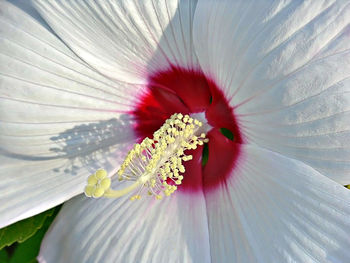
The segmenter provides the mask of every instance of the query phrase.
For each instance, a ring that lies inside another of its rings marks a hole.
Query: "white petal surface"
[[[92,170],[101,166],[111,170],[118,163],[123,151],[133,137],[130,118],[124,113],[130,110],[141,88],[129,86],[109,80],[94,71],[78,58],[39,21],[8,2],[0,1],[0,154],[1,158],[0,175],[0,227],[4,226],[47,209],[68,199],[82,191],[85,179]]]
[[[197,6],[194,25],[194,41],[199,60],[203,70],[215,80],[224,90],[239,120],[246,142],[256,144],[304,162],[338,182],[345,184],[350,183],[350,120],[349,116],[350,104],[349,90],[350,68],[350,1],[262,1],[257,2],[243,1],[200,1]]]
[[[245,145],[242,149],[242,154],[236,167],[228,181],[218,189],[205,195],[208,214],[209,230],[212,262],[335,262],[350,262],[350,253],[348,249],[350,245],[350,238],[348,233],[350,226],[350,191],[301,162],[258,147]]]
[[[159,201],[145,195],[141,200],[131,201],[127,198],[123,197],[119,199],[105,199],[95,200],[80,196],[68,201],[63,207],[44,239],[39,257],[39,262],[55,263],[76,262],[192,262],[210,262],[208,228],[204,199],[202,195],[189,196],[189,195],[175,194],[171,197]]]
[[[151,0],[141,1],[134,0],[110,1],[58,1],[36,0],[38,9],[45,19],[66,44],[93,67],[109,77],[131,83],[146,83],[149,74],[168,69],[170,64],[186,68],[196,67],[197,63],[192,43],[192,22],[196,1],[186,0],[160,1]]]

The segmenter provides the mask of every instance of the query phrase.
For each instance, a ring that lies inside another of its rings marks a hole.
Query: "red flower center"
[[[233,108],[229,106],[227,101],[222,92],[213,81],[208,78],[201,72],[172,67],[169,71],[160,72],[149,77],[148,86],[148,90],[141,98],[135,109],[132,113],[136,120],[135,132],[141,140],[147,137],[152,138],[153,132],[159,129],[161,126],[172,114],[177,113],[189,114],[193,113],[204,112],[208,122],[213,128],[206,134],[210,142],[205,146],[192,150],[193,160],[184,163],[186,170],[182,184],[178,187],[179,191],[191,192],[206,191],[214,190],[218,186],[225,183],[228,177],[233,175],[233,170],[236,164],[240,151],[240,145],[242,142],[242,137],[235,117]]]

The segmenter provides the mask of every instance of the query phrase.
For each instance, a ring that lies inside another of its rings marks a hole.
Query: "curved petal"
[[[117,164],[120,153],[133,138],[130,119],[125,112],[130,111],[137,95],[141,88],[128,86],[124,84],[113,82],[97,73],[80,60],[63,44],[38,20],[8,2],[0,1],[0,154],[1,158],[0,177],[0,204],[0,227],[4,226],[52,207],[82,192],[84,182],[91,170],[101,166],[111,170]]]
[[[147,77],[155,72],[167,70],[171,65],[192,69],[198,65],[192,46],[192,22],[196,1],[185,0],[167,1],[156,1],[152,0],[142,1],[135,0],[111,1],[74,1],[76,2],[36,0],[38,10],[54,30],[75,53],[97,70],[112,78],[132,83],[146,83]]]
[[[255,146],[243,145],[239,162],[229,180],[216,191],[211,191],[205,194],[208,216],[211,251],[213,262],[348,262],[350,255],[348,248],[350,244],[348,232],[350,225],[350,194],[349,190],[317,172],[317,171],[301,162],[283,156]]]
[[[345,185],[350,183],[350,80],[345,80],[312,97],[289,105],[277,111],[272,111],[264,113],[247,115],[240,118],[245,127],[243,129],[246,133],[249,141],[295,159],[301,160],[319,171],[323,174],[340,183]]]
[[[350,183],[350,136],[349,117],[348,112],[350,108],[349,91],[350,67],[350,5],[348,1],[267,1],[256,3],[244,1],[202,1],[197,6],[194,24],[194,42],[200,63],[204,71],[214,79],[223,89],[230,100],[242,128],[246,141],[265,147],[306,163],[340,183]]]
[[[39,262],[150,262],[210,262],[209,242],[206,212],[203,195],[188,195],[179,193],[159,201],[146,196],[140,200],[132,201],[124,197],[117,199],[105,199],[95,200],[80,196],[68,201],[63,208],[43,240],[39,257]]]

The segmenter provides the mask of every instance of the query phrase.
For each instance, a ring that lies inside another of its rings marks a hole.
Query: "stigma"
[[[182,182],[184,177],[185,169],[183,162],[192,160],[192,155],[186,154],[186,150],[192,150],[208,142],[206,135],[209,126],[195,118],[179,113],[175,113],[154,133],[152,139],[147,137],[139,144],[135,144],[133,148],[129,152],[117,173],[109,177],[107,172],[102,169],[97,170],[94,174],[89,177],[84,191],[86,196],[97,198],[103,197],[112,198],[117,198],[133,192],[133,194],[130,199],[133,200],[141,199],[141,196],[146,195],[152,196],[156,199],[160,200],[165,196],[169,196],[174,193]],[[125,188],[120,190],[115,190],[111,188],[111,177],[117,175],[119,181],[128,181],[133,182]],[[200,113],[195,115],[200,117]]]

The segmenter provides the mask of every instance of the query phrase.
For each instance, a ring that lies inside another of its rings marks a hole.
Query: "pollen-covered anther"
[[[208,141],[205,135],[202,122],[192,118],[188,115],[184,115],[177,113],[166,120],[162,127],[153,134],[153,139],[146,138],[139,144],[135,144],[133,148],[129,152],[117,173],[119,181],[130,181],[134,183],[121,190],[114,190],[110,188],[111,182],[107,176],[107,172],[103,170],[99,170],[93,175],[89,177],[88,184],[85,189],[85,194],[96,198],[101,196],[114,198],[119,197],[134,191],[136,193],[129,199],[134,200],[139,200],[144,193],[155,197],[155,199],[160,200],[165,196],[169,196],[177,190],[177,186],[181,184],[184,178],[185,168],[182,162],[192,160],[192,156],[185,154],[186,150],[196,149],[198,145],[202,145]]]

